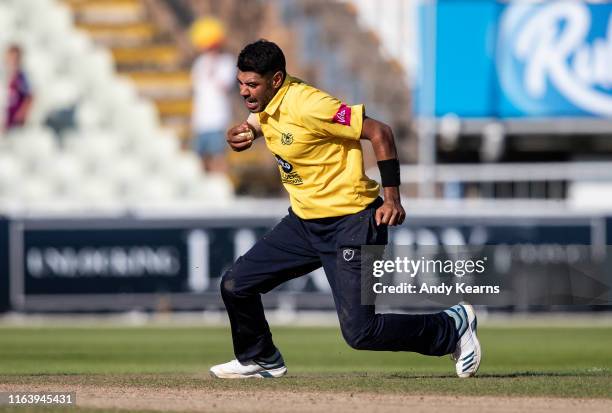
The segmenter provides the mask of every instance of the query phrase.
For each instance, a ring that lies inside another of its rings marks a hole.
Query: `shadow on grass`
[[[538,377],[602,377],[609,376],[611,372],[605,371],[598,372],[586,371],[556,372],[532,371],[519,371],[521,372],[501,373],[479,373],[471,379],[511,378]],[[392,374],[384,375],[383,377],[398,379],[442,379],[451,378],[456,379],[457,375],[443,374],[438,375],[436,374],[429,375],[402,373],[394,373]]]

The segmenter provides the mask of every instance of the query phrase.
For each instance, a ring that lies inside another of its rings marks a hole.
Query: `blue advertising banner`
[[[518,116],[587,116],[612,117],[612,3],[590,3],[578,1],[554,1],[537,3],[514,2],[502,8],[499,20],[498,41],[496,65],[500,92],[499,115],[503,117]]]
[[[420,37],[421,59],[419,79],[415,96],[415,106],[417,114],[442,116],[450,112],[466,118],[489,117],[513,118],[530,117],[612,117],[612,2],[560,1],[439,0],[435,2],[425,2],[420,13]],[[430,53],[435,48],[435,57]]]
[[[471,0],[447,1],[442,0],[435,3],[429,2],[421,9],[420,20],[421,57],[419,83],[415,103],[417,113],[431,116],[435,105],[435,114],[439,117],[451,112],[460,116],[471,117],[493,116],[492,101],[495,97],[495,73],[494,69],[496,20],[499,10],[496,1]],[[435,56],[430,55],[435,49]],[[430,95],[434,96],[433,102]]]

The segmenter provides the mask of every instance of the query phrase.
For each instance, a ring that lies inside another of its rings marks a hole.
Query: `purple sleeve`
[[[23,72],[20,72],[18,76],[17,87],[20,95],[27,97],[31,96],[31,91],[29,83],[26,76]]]

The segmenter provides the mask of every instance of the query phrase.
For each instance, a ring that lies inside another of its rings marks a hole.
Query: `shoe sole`
[[[262,378],[279,378],[283,376],[287,373],[287,367],[280,367],[280,368],[264,370],[249,375],[233,373],[216,373],[211,370],[209,370],[210,375],[215,378],[228,379],[239,379]]]
[[[471,312],[474,317],[474,321],[476,321],[476,314],[471,304],[464,303],[463,305],[466,310],[466,313],[468,313],[468,328],[465,334],[469,333],[474,344],[474,358],[476,367],[472,372],[464,373],[457,373],[460,378],[468,378],[474,376],[477,372],[480,366],[482,353],[481,348],[479,341],[477,337],[477,327],[472,331],[472,323],[469,322],[469,313]]]

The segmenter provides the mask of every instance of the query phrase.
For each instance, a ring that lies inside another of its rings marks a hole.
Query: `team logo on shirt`
[[[332,120],[332,122],[341,124],[346,126],[350,126],[351,118],[351,107],[347,106],[346,104],[342,103],[334,116]]]
[[[303,180],[297,172],[293,171],[293,165],[278,155],[274,154],[275,157],[280,168],[281,179],[282,183],[286,184],[299,185],[303,184]]]
[[[354,257],[355,252],[353,249],[347,248],[343,250],[343,257],[346,262],[351,261]]]
[[[282,133],[281,138],[281,143],[284,145],[289,145],[293,143],[293,137],[292,133]]]

